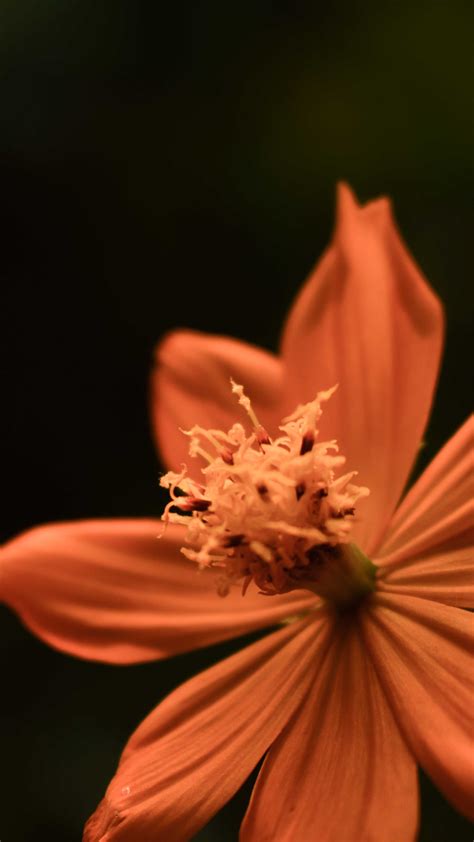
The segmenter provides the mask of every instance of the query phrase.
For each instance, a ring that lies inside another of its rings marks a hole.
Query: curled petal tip
[[[356,214],[362,214],[364,218],[392,218],[392,206],[390,198],[386,196],[381,196],[365,204],[359,203],[354,192],[348,183],[342,181],[337,183],[337,219],[339,224],[346,220],[353,219]]]
[[[393,212],[391,199],[387,196],[383,195],[367,203],[363,208],[364,214],[369,215],[381,215],[392,216]]]
[[[347,213],[350,213],[359,208],[358,202],[354,192],[347,182],[341,181],[337,183],[336,193],[337,209],[338,218]]]

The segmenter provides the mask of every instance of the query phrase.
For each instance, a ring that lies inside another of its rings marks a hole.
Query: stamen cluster
[[[218,592],[224,596],[234,583],[241,582],[244,594],[252,579],[264,594],[282,593],[296,588],[311,587],[316,590],[320,567],[337,546],[348,542],[357,500],[369,493],[368,489],[351,483],[356,471],[336,476],[346,459],[339,454],[336,441],[318,442],[317,424],[322,413],[321,405],[331,397],[336,387],[319,393],[312,402],[299,406],[279,427],[280,435],[273,440],[259,422],[242,387],[232,382],[232,389],[251,420],[253,431],[248,434],[241,423],[234,424],[228,432],[196,426],[184,433],[190,438],[190,457],[202,457],[207,464],[202,469],[202,482],[188,476],[185,464],[181,473],[169,472],[161,478],[161,485],[169,489],[171,497],[162,519],[187,526],[187,546],[182,548],[183,554],[202,567],[219,568]]]

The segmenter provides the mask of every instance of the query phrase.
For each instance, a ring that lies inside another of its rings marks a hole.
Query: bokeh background
[[[362,199],[390,193],[404,237],[447,306],[447,347],[434,411],[420,465],[425,464],[469,412],[469,332],[472,319],[472,125],[469,104],[469,77],[473,16],[470,2],[339,2],[204,2],[165,4],[143,0],[3,0],[0,18],[0,83],[1,275],[4,286],[6,469],[3,506],[5,537],[40,522],[80,517],[159,514],[158,464],[152,444],[147,413],[147,383],[153,347],[163,333],[177,325],[230,334],[275,350],[283,317],[296,291],[331,235],[336,180],[346,178]],[[241,640],[161,663],[123,668],[84,663],[51,650],[33,638],[7,609],[0,607],[1,736],[0,833],[1,842],[73,842],[101,796],[129,732],[163,696],[187,677],[241,646]],[[468,842],[473,835],[468,825],[423,777],[421,842]],[[201,842],[236,840],[249,791],[249,783],[197,838]]]

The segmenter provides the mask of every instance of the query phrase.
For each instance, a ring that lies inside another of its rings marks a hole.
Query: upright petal
[[[292,624],[254,644],[189,681],[169,696],[139,727],[126,747],[116,774],[103,801],[86,827],[85,842],[133,842],[152,839],[179,842],[190,839],[232,795],[239,787],[300,704],[311,684],[331,628],[325,613],[319,618]]]
[[[380,550],[381,582],[392,591],[426,597],[462,607],[474,607],[474,421],[470,417],[439,453],[407,495],[395,514],[388,533]]]
[[[442,348],[443,319],[441,306],[406,249],[395,226],[388,201],[384,198],[360,208],[348,187],[342,185],[339,191],[338,219],[334,239],[296,300],[284,331],[282,348],[287,370],[288,387],[298,401],[309,401],[318,390],[339,384],[339,389],[326,406],[321,423],[321,435],[325,438],[337,438],[349,469],[360,471],[359,482],[371,488],[371,496],[360,506],[361,522],[356,525],[356,539],[369,554],[376,548],[404,486],[421,440],[431,403]]]
[[[364,636],[383,686],[405,737],[419,763],[439,788],[461,813],[474,819],[474,744],[473,740],[474,676],[472,663],[473,617],[469,612],[415,597],[381,594],[374,601],[371,609],[364,620]]]
[[[269,625],[314,605],[315,599],[302,591],[281,597],[267,598],[249,591],[244,598],[238,590],[223,598],[217,596],[213,572],[202,572],[180,554],[184,534],[179,526],[170,525],[162,538],[158,539],[163,523],[151,520],[106,520],[58,524],[36,528],[14,539],[3,548],[0,563],[0,598],[14,609],[33,632],[54,647],[80,657],[114,663],[127,663],[145,661],[208,645]]]
[[[418,810],[416,765],[402,737],[356,628],[341,629],[319,670],[317,678],[301,709],[270,750],[260,772],[250,806],[241,829],[241,842],[307,842],[312,839],[321,842],[409,842],[415,838]]]
[[[184,462],[189,464],[188,446],[189,442],[179,429],[188,429],[195,424],[208,428],[229,429],[235,421],[244,421],[244,415],[231,391],[230,378],[243,385],[262,424],[273,428],[280,423],[279,406],[281,391],[281,364],[274,355],[250,345],[233,339],[188,331],[178,331],[169,335],[157,346],[155,370],[152,375],[151,408],[155,439],[166,466],[176,469]]]

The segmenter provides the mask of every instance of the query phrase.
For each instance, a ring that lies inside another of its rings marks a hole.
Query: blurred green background
[[[7,464],[4,530],[7,536],[36,523],[76,517],[159,514],[158,470],[147,419],[147,382],[153,344],[169,328],[184,326],[234,335],[275,350],[283,317],[294,295],[331,235],[335,181],[345,177],[363,200],[388,192],[408,244],[447,306],[447,346],[438,395],[420,464],[425,464],[470,411],[469,362],[472,315],[472,257],[473,129],[469,82],[474,18],[471,2],[342,2],[337,5],[302,2],[204,2],[169,4],[131,0],[65,2],[61,0],[4,0],[0,14],[0,83],[1,273],[5,288]],[[126,738],[142,717],[174,686],[242,644],[234,642],[158,664],[119,668],[83,663],[52,651],[35,640],[3,606],[0,613],[2,695],[0,829],[1,842],[75,842],[111,776]],[[423,777],[421,842],[471,842],[472,830]],[[235,840],[250,790],[249,783],[197,838],[201,842]]]

